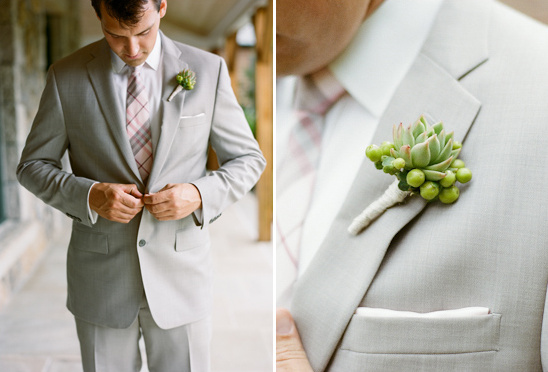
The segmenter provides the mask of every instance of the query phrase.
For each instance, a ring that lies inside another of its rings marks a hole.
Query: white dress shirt
[[[158,110],[162,94],[162,76],[163,74],[161,60],[161,39],[159,31],[155,44],[152,50],[144,63],[141,71],[141,75],[149,100],[149,106],[152,143],[154,152],[159,139],[161,118]],[[125,113],[127,95],[127,87],[128,79],[131,74],[131,69],[124,61],[111,50],[111,59],[113,71],[113,81],[116,91],[119,106],[124,108]],[[124,121],[123,125],[126,125]]]
[[[148,92],[151,132],[151,137],[154,155],[160,134],[161,118],[161,114],[159,108],[162,92],[162,80],[163,70],[161,62],[162,54],[161,40],[160,33],[158,32],[154,47],[144,63],[141,71],[141,75],[147,94]],[[131,74],[131,69],[124,61],[110,49],[112,68],[112,80],[116,91],[115,94],[119,107],[123,107],[124,114],[126,110],[127,91],[128,79]],[[89,195],[91,188],[88,192],[88,213],[93,224],[96,223],[98,214],[90,208],[89,201]],[[126,126],[125,119],[120,125]]]
[[[305,271],[327,234],[346,197],[365,155],[365,148],[369,145],[381,117],[397,88],[414,61],[426,39],[443,0],[423,0],[419,1],[397,0],[386,0],[362,25],[348,47],[329,67],[332,73],[349,93],[333,106],[325,118],[325,128],[322,140],[322,151],[310,208],[304,221],[299,261],[299,275]],[[277,158],[282,165],[285,154],[285,147],[291,128],[298,122],[291,113],[295,80],[294,76],[278,80],[277,87]]]

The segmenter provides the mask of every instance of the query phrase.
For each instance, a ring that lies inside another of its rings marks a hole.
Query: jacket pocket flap
[[[424,317],[375,317],[354,315],[342,340],[341,349],[364,353],[385,354],[452,354],[494,351],[498,351],[501,314],[488,314],[467,317],[428,318]]]
[[[209,241],[208,231],[192,226],[191,228],[181,229],[176,232],[176,239],[175,250],[179,252],[183,251],[187,251],[196,248],[208,245]]]
[[[108,235],[103,233],[92,231],[79,227],[73,229],[70,241],[69,246],[73,247],[77,249],[89,252],[104,254],[108,254],[109,249],[108,244]]]

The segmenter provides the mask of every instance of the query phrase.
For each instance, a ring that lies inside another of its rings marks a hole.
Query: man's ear
[[[160,13],[160,18],[163,18],[165,16],[167,9],[167,0],[162,0],[160,6],[159,15]]]

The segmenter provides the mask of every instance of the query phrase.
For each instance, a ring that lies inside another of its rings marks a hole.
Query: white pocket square
[[[462,318],[476,316],[486,315],[490,314],[490,309],[483,307],[469,307],[460,309],[436,311],[427,313],[421,313],[406,311],[398,311],[380,308],[358,307],[355,312],[356,315],[368,317],[404,318]]]
[[[206,113],[199,113],[201,114],[187,116],[183,116],[179,117],[182,119],[197,118],[198,118],[206,115],[204,114]]]

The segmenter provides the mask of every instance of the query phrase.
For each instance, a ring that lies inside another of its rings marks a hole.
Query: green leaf
[[[413,125],[412,134],[413,132],[413,137],[416,138],[422,133],[426,131],[426,127],[425,126],[421,121],[419,118]]]
[[[444,148],[446,143],[445,140],[445,130],[442,130],[438,136],[438,139],[440,144],[440,148],[442,149]]]
[[[400,180],[400,182],[398,184],[398,188],[402,191],[409,191],[410,187],[405,180]]]
[[[431,181],[438,181],[444,178],[446,174],[444,172],[440,172],[431,170],[423,170],[424,174],[425,174],[426,180]]]
[[[422,143],[426,141],[427,139],[427,134],[428,133],[424,132],[421,134],[416,138],[415,139],[415,144]]]
[[[454,138],[454,132],[452,131],[448,133],[447,132],[445,139],[445,143],[448,144],[446,143],[450,140],[448,139],[453,139],[454,142],[453,136]]]
[[[402,145],[408,145],[412,147],[415,145],[415,141],[413,135],[411,131],[411,127],[406,128],[408,129],[403,130],[402,137]]]
[[[457,158],[460,153],[460,152],[462,148],[459,148],[451,151],[451,156],[455,159]]]
[[[393,136],[394,144],[397,149],[401,147],[403,144],[402,140],[402,136],[403,126],[401,122],[399,125],[394,125],[393,130]]]
[[[434,130],[436,134],[442,133],[441,132],[444,128],[442,121],[437,123],[432,126],[432,127]]]
[[[422,168],[428,165],[430,161],[429,142],[424,142],[419,144],[418,144],[411,148],[411,156],[412,162],[414,167],[418,168]]]
[[[413,167],[411,155],[411,147],[408,145],[406,145],[401,147],[399,152],[400,156],[400,157],[404,159],[406,163],[406,168],[410,168],[409,169]]]
[[[441,151],[437,158],[435,160],[434,158],[434,163],[437,163],[443,161],[448,158],[451,154],[452,148],[452,139],[449,139],[445,146]]]
[[[399,152],[394,149],[392,149],[391,148],[390,153],[393,158],[399,158],[401,157]]]
[[[419,119],[425,126],[426,127],[428,126],[427,122],[424,116],[425,115],[421,115]]]
[[[392,166],[392,162],[396,159],[390,156],[382,156],[382,165],[385,166]]]
[[[449,166],[450,166],[453,159],[453,157],[449,157],[449,158],[442,162],[432,165],[428,166],[423,169],[428,170],[429,170],[441,172],[445,172]]]
[[[430,160],[432,161],[437,158],[440,152],[440,143],[437,135],[433,135],[429,140]]]

